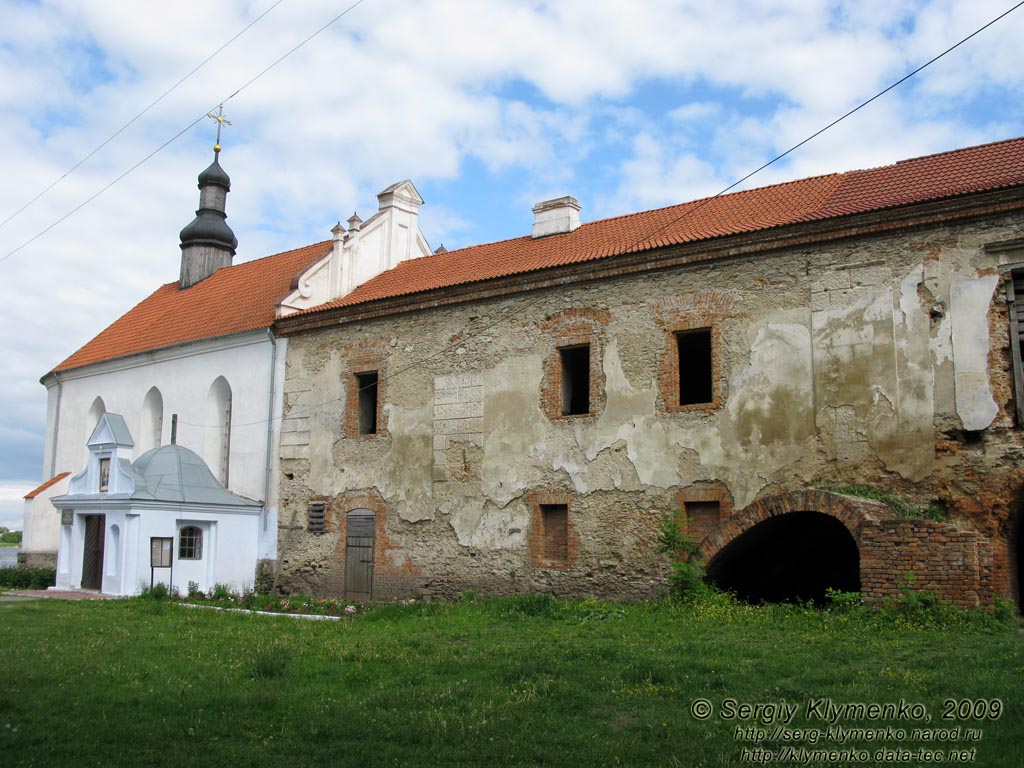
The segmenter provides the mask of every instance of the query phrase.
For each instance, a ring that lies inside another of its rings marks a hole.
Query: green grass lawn
[[[530,765],[747,765],[742,748],[841,748],[832,742],[737,741],[736,727],[761,724],[722,717],[736,703],[798,704],[791,728],[828,728],[828,723],[806,718],[807,701],[829,698],[835,703],[921,703],[932,718],[930,724],[893,717],[876,720],[840,718],[843,727],[893,726],[907,730],[904,740],[858,742],[859,750],[976,748],[974,766],[1020,766],[1024,733],[1024,637],[1019,629],[966,623],[936,630],[889,618],[819,612],[791,607],[752,608],[714,599],[692,607],[668,602],[622,606],[541,598],[383,607],[351,621],[325,622],[228,614],[145,600],[75,603],[44,601],[0,604],[0,759],[3,765],[81,766]],[[948,700],[1002,700],[1000,719],[942,722],[943,701]],[[980,741],[924,744],[911,738],[911,730],[957,726],[978,728]],[[707,699],[715,709],[705,721],[690,712],[696,700]],[[825,757],[812,764],[834,766],[854,763]]]

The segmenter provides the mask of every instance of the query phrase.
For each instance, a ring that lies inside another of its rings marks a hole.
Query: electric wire
[[[629,253],[662,231],[696,212],[711,202],[793,152],[887,93],[902,84],[1023,5],[1023,0],[977,29],[956,43],[836,119],[712,196],[704,199],[700,204],[688,209],[674,219],[636,240],[621,253]],[[461,346],[465,341],[480,335],[515,315],[521,313],[548,298],[547,291],[541,290],[537,298],[520,306],[480,329],[466,335],[458,341],[379,379],[378,383],[400,375]],[[341,396],[312,405],[299,406],[299,410],[293,409],[287,415],[250,422],[231,424],[232,428],[261,425],[310,413],[341,401]],[[207,425],[193,424],[179,420],[179,423],[185,423],[198,428],[223,428],[223,425]],[[375,385],[369,384],[356,390],[357,393]],[[382,363],[387,361],[394,353],[390,353],[383,358]]]
[[[97,198],[190,130],[216,108],[223,105],[237,96],[297,51],[364,2],[364,0],[357,0],[253,77],[225,98],[215,104],[173,136],[113,180],[35,235],[0,258],[0,264],[47,233]]]
[[[190,71],[182,77],[152,102],[117,130],[113,134],[35,196],[11,214],[0,223],[0,229],[27,209],[101,150],[201,69],[214,58],[284,1],[277,0],[274,3]]]

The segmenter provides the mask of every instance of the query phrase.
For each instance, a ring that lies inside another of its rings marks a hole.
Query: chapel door
[[[102,585],[105,527],[105,515],[84,515],[85,525],[85,531],[83,551],[81,588],[101,590]]]
[[[372,597],[375,514],[369,510],[361,509],[350,512],[347,517],[347,531],[345,581],[345,596],[347,600],[369,601]]]

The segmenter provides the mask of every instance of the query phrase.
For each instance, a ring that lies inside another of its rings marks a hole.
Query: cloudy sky
[[[225,103],[229,120],[221,162],[233,179],[228,218],[240,242],[236,263],[328,238],[330,226],[357,211],[365,218],[376,209],[375,194],[393,182],[411,177],[426,201],[419,220],[431,246],[452,248],[528,234],[534,202],[571,193],[581,202],[585,221],[712,195],[1012,7],[1016,0],[857,0],[853,2],[726,0],[364,0],[342,19]],[[49,192],[0,228],[0,360],[0,524],[20,526],[22,495],[41,481],[46,395],[39,378],[127,309],[179,273],[178,230],[191,220],[197,203],[196,176],[211,160],[213,125],[204,119],[95,200],[12,255],[7,255],[125,172],[352,4],[353,0],[188,0],[160,4],[121,0],[0,0],[0,222],[9,217],[266,10],[268,14]],[[906,83],[746,184],[752,186],[855,168],[1022,135],[1024,7]]]

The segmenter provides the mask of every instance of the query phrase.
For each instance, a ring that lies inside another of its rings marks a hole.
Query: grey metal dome
[[[196,213],[196,218],[180,231],[180,249],[195,245],[209,245],[230,250],[233,255],[237,248],[238,242],[236,237],[227,222],[225,212],[208,209],[198,209]]]
[[[143,454],[133,463],[132,468],[137,477],[133,499],[147,499],[165,501],[255,506],[260,506],[259,502],[231,493],[217,480],[202,458],[189,449],[178,445],[168,445],[152,449]]]

